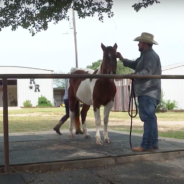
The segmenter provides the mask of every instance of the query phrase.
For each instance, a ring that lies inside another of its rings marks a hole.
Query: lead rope
[[[130,96],[129,99],[129,104],[128,113],[131,119],[130,130],[129,140],[130,148],[132,149],[131,135],[132,133],[132,126],[133,118],[134,118],[136,117],[138,113],[138,109],[135,95],[133,81],[134,83],[134,79],[132,79],[131,90]],[[134,116],[133,114],[133,101],[134,101],[136,109],[136,112]]]

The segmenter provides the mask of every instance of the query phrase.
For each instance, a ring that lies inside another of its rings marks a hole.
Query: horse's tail
[[[77,99],[75,106],[75,117],[79,117],[80,115],[80,105],[79,107],[80,104],[78,100]]]
[[[80,124],[80,103],[77,99],[75,106],[75,115],[74,113],[75,117],[75,122],[76,134],[77,134],[81,133]]]

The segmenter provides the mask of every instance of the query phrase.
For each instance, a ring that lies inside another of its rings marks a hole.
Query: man
[[[136,97],[138,97],[139,110],[139,114],[140,118],[144,123],[144,131],[141,145],[138,147],[132,148],[132,151],[153,151],[153,149],[158,149],[158,135],[157,122],[157,118],[155,114],[156,108],[161,98],[161,79],[134,79],[134,88]],[[139,42],[138,46],[141,53],[140,57],[134,61],[129,60],[124,58],[121,53],[117,53],[117,57],[123,62],[124,66],[131,68],[135,70],[135,74],[140,75],[161,75],[161,66],[160,59],[156,52],[152,48],[152,44],[159,45],[155,40],[154,42],[154,37],[152,34],[144,32],[138,37],[133,40]]]
[[[69,117],[69,106],[68,93],[68,89],[69,79],[65,79],[65,89],[64,98],[63,98],[65,106],[65,110],[66,114],[61,118],[59,122],[53,129],[55,131],[56,131],[57,134],[61,135],[60,128],[66,121]],[[83,134],[82,130],[80,128],[80,122],[75,122],[76,134]],[[76,103],[76,108],[78,108],[77,105],[78,107],[79,103]],[[73,67],[71,70],[72,72]],[[71,73],[70,71],[68,74]]]

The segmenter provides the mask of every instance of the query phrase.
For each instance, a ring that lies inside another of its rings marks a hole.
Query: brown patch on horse
[[[90,105],[83,104],[83,106],[81,112],[81,117],[82,123],[84,123],[86,119],[87,113],[90,107]]]
[[[79,99],[76,98],[76,93],[78,89],[79,86],[84,79],[85,81],[85,78],[71,78],[69,81],[70,84],[68,90],[69,107],[69,109],[73,112],[75,112],[75,122],[76,134],[79,133],[81,133],[80,126],[80,114]],[[88,72],[89,71],[78,70],[74,72],[73,71],[72,75],[83,74],[87,74]]]
[[[101,67],[101,73],[104,74],[110,74],[112,72],[114,74],[116,74],[117,62],[116,49],[117,51],[117,44],[113,44],[115,45],[112,47],[110,46],[106,47],[102,44],[101,43],[101,47],[103,51],[103,59]]]
[[[96,74],[98,71],[98,69],[94,71],[93,74]],[[90,80],[90,83],[93,79],[92,77]]]
[[[94,109],[96,112],[96,108],[100,108],[101,105],[105,106],[111,101],[113,101],[116,93],[116,87],[114,81],[110,79],[100,79],[96,81],[96,82],[93,93]],[[100,73],[103,74],[112,74],[110,73],[116,74],[117,62],[116,54],[117,44],[114,44],[113,48],[112,46],[106,47],[102,44],[101,43],[101,47],[103,51],[103,59],[102,64],[100,69]]]
[[[83,134],[83,133],[80,128],[80,124],[81,126],[79,115],[80,117],[80,105],[79,101],[76,101],[75,108],[75,115],[74,113],[75,124],[76,134]]]
[[[114,101],[114,99],[116,92],[116,87],[114,83],[108,79],[100,79],[96,81],[96,84],[94,88],[93,95],[94,104],[94,108],[95,112],[97,107],[99,109],[101,105],[106,106],[110,101]]]
[[[84,79],[85,81],[85,78],[72,78],[69,80],[71,88],[73,88],[74,94],[75,96],[78,89],[79,86]],[[88,74],[89,72],[88,71],[78,70],[74,72],[73,71],[72,75],[83,74]],[[68,92],[68,94],[73,92],[70,92],[72,91]]]

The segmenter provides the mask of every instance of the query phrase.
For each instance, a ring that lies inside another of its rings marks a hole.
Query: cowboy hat
[[[154,40],[154,36],[153,35],[149,33],[143,32],[141,35],[141,36],[135,38],[134,41],[139,41],[153,44],[158,45],[158,43]]]

